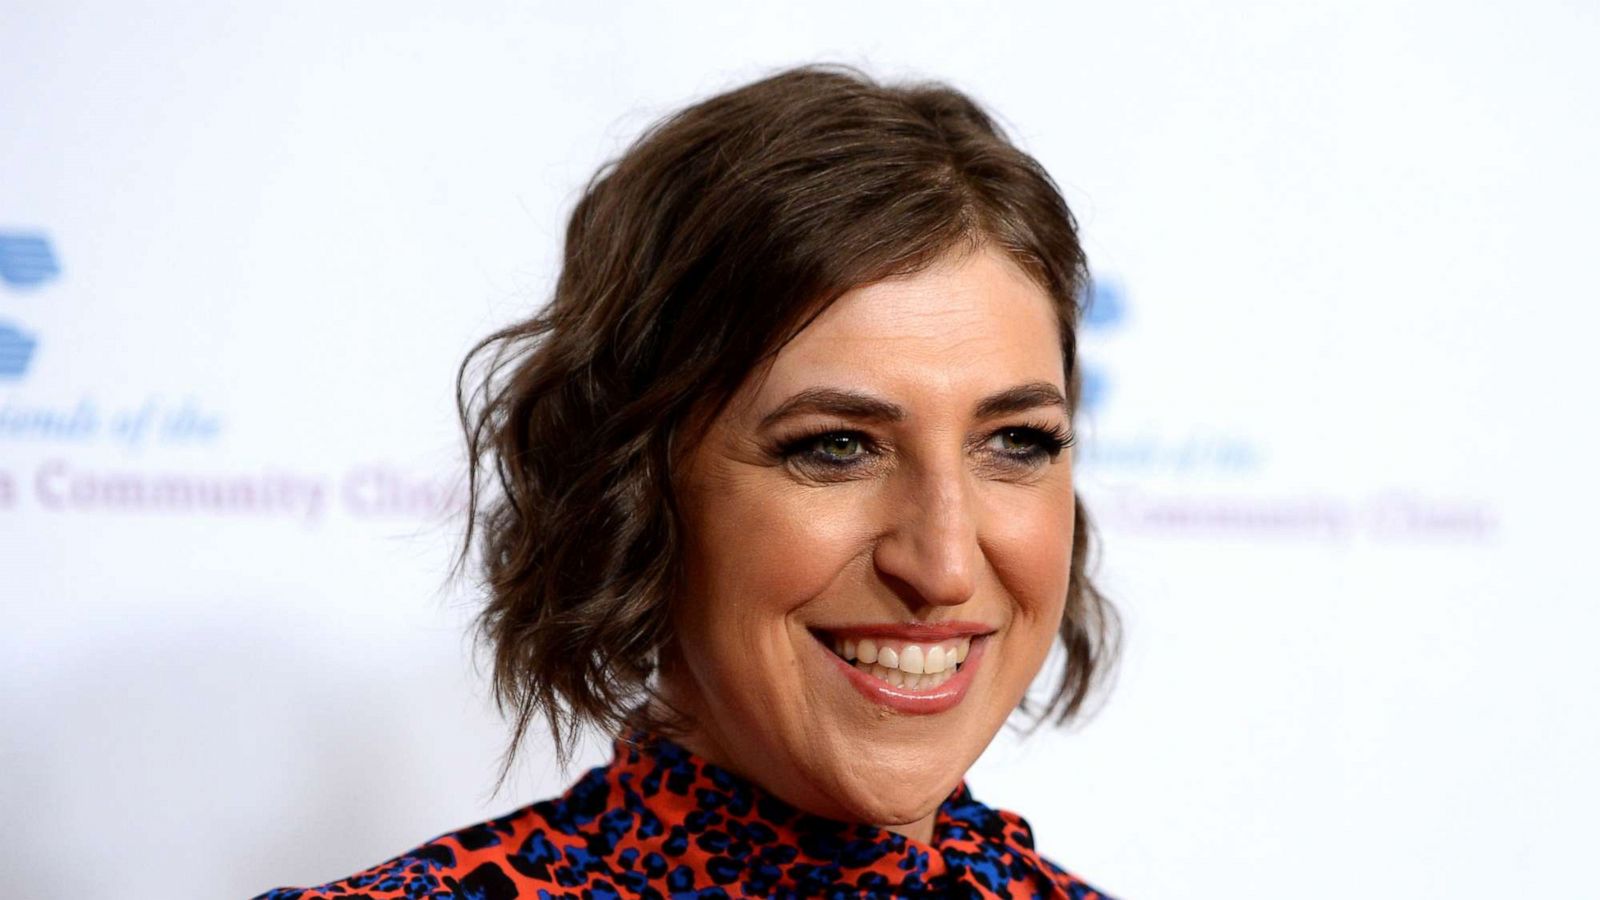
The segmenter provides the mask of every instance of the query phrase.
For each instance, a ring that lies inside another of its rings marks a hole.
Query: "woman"
[[[1114,649],[1112,612],[1087,579],[1088,521],[1072,490],[1070,417],[1078,394],[1074,331],[1087,274],[1073,219],[1050,178],[963,95],[943,86],[882,87],[851,71],[803,67],[710,99],[661,122],[592,182],[572,216],[554,302],[532,319],[487,338],[467,361],[491,351],[475,390],[463,365],[461,403],[473,468],[472,507],[489,600],[480,624],[494,651],[497,694],[514,716],[513,751],[536,716],[547,720],[562,753],[584,726],[617,734],[616,756],[560,797],[443,837],[357,876],[312,890],[276,889],[266,898],[634,896],[1103,896],[1039,855],[1023,819],[978,804],[962,781],[1060,639],[1067,653],[1061,685],[1037,716],[1064,721],[1078,711]]]

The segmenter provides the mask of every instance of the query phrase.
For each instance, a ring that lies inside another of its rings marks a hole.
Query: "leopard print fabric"
[[[617,742],[613,762],[590,771],[564,795],[438,838],[406,854],[345,879],[315,888],[277,888],[255,900],[519,900],[538,898],[716,900],[733,897],[794,898],[1060,898],[1100,900],[1110,899],[1036,853],[1030,826],[1016,814],[983,806],[962,784],[938,809],[931,845],[880,828],[828,820],[799,811],[743,779],[662,738],[637,735]]]

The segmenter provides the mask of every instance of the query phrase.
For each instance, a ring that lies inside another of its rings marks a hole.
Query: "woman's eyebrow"
[[[902,420],[905,416],[904,408],[866,393],[832,388],[812,388],[797,393],[764,417],[759,424],[759,428],[765,428],[787,417],[800,413],[820,413],[855,419],[890,422]]]
[[[859,420],[893,422],[905,419],[905,410],[896,404],[861,392],[831,388],[813,388],[798,392],[762,418],[759,427],[764,429],[789,416],[804,413],[818,413]],[[986,397],[977,404],[975,411],[976,417],[984,419],[1050,406],[1065,408],[1067,402],[1059,388],[1047,382],[1034,382],[1009,388]]]
[[[977,418],[984,419],[1050,406],[1066,409],[1066,400],[1059,388],[1047,382],[1034,382],[1007,389],[984,398],[977,406],[975,412]]]

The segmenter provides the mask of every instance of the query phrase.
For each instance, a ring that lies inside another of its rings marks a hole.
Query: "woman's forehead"
[[[760,378],[753,380],[750,399],[757,408],[778,403],[795,392],[826,385],[872,391],[960,393],[966,391],[987,392],[1016,382],[1047,382],[1065,388],[1058,318],[1051,298],[1000,251],[988,248],[947,258],[915,274],[862,286],[844,294],[780,350]]]

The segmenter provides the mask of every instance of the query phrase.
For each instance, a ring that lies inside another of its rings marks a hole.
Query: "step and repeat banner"
[[[694,99],[801,61],[843,61],[887,79],[941,78],[975,94],[1055,176],[1080,220],[1097,282],[1081,343],[1087,377],[1077,475],[1101,535],[1100,575],[1125,620],[1123,665],[1097,713],[1072,729],[1004,732],[970,778],[980,797],[1029,815],[1045,853],[1122,897],[1581,896],[1596,801],[1599,587],[1593,560],[1597,285],[1591,246],[1600,199],[1600,16],[1560,2],[1153,5],[829,3],[788,7],[472,4],[25,4],[0,11],[0,881],[5,897],[223,897],[340,877],[448,830],[555,793],[608,749],[597,739],[565,773],[537,733],[503,789],[493,783],[505,736],[469,634],[475,587],[450,578],[464,487],[453,378],[474,340],[539,308],[553,284],[564,217],[588,176],[657,117]]]

